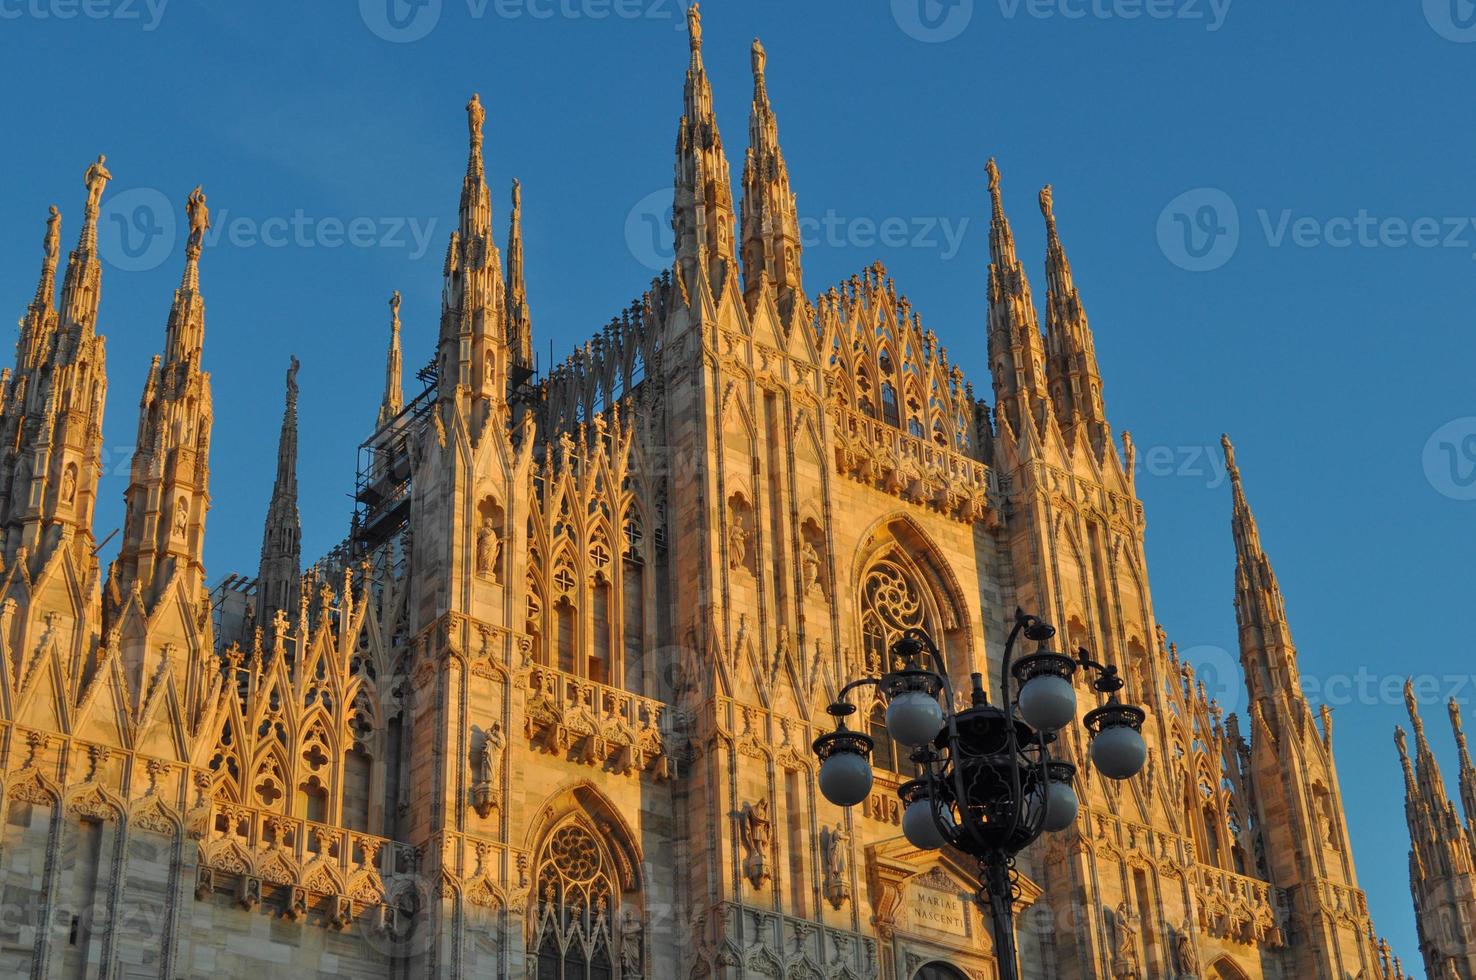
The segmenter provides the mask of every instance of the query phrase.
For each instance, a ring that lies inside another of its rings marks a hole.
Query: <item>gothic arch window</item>
[[[967,976],[955,968],[945,963],[939,962],[933,962],[924,965],[917,973],[913,975],[913,980],[967,980]]]
[[[632,916],[623,917],[619,885],[619,877],[604,846],[583,824],[573,819],[558,827],[545,841],[539,859],[535,893],[536,927],[532,945],[537,966],[537,980],[634,980],[642,975],[639,933],[629,926]]]
[[[907,629],[922,628],[938,639],[927,614],[922,593],[909,569],[889,556],[876,562],[863,578],[861,590],[862,631],[868,665],[879,665],[880,670],[890,670],[890,647]]]

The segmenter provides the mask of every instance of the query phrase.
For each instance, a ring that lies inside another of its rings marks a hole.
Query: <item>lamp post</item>
[[[1018,980],[1013,932],[1014,862],[1018,853],[1045,833],[1066,830],[1074,821],[1079,804],[1072,786],[1075,765],[1052,757],[1049,748],[1077,715],[1073,676],[1079,668],[1093,675],[1092,686],[1108,700],[1082,719],[1092,738],[1090,757],[1097,770],[1112,780],[1128,779],[1142,769],[1147,751],[1140,730],[1146,715],[1141,708],[1121,702],[1116,694],[1125,686],[1115,667],[1093,661],[1084,649],[1073,658],[1045,649],[1056,629],[1037,617],[1018,610],[1004,649],[998,692],[1002,707],[989,703],[981,674],[973,672],[971,706],[956,711],[954,693],[940,652],[926,632],[910,628],[892,647],[891,670],[882,676],[856,679],[845,685],[828,711],[836,720],[836,729],[816,739],[812,747],[821,761],[819,781],[823,796],[843,808],[860,803],[870,793],[873,777],[868,757],[874,743],[867,733],[848,729],[845,719],[857,710],[846,698],[856,688],[876,685],[887,702],[886,723],[891,739],[912,748],[911,759],[920,766],[920,775],[897,790],[905,806],[901,827],[909,842],[921,849],[956,848],[979,861],[980,883],[975,900],[991,914],[1001,980]],[[1015,660],[1015,644],[1022,635],[1040,648]]]

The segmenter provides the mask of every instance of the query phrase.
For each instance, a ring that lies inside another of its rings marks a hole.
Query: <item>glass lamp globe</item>
[[[1147,749],[1143,738],[1139,732],[1126,724],[1102,729],[1092,741],[1090,751],[1092,760],[1097,769],[1107,778],[1118,780],[1129,779],[1141,770],[1146,760]]]
[[[893,739],[902,744],[914,747],[928,744],[937,736],[944,723],[943,711],[936,698],[922,691],[906,691],[892,697],[886,712],[886,725]]]
[[[934,817],[932,800],[927,797],[920,797],[907,806],[903,814],[902,825],[904,836],[913,846],[923,850],[932,850],[940,848],[946,844],[947,840]],[[947,826],[951,827],[953,823],[950,811],[946,808],[941,808],[939,816]]]
[[[818,780],[821,792],[828,801],[838,806],[847,807],[860,803],[870,793],[873,782],[873,771],[866,757],[855,752],[835,751],[821,765]]]
[[[1069,680],[1053,674],[1040,674],[1026,681],[1019,693],[1018,700],[1021,715],[1027,724],[1039,731],[1052,732],[1063,728],[1076,717],[1076,697],[1074,689]]]
[[[1043,825],[1043,831],[1051,833],[1061,832],[1071,826],[1075,819],[1078,811],[1078,799],[1070,782],[1052,780],[1048,785],[1046,803],[1046,814]]]

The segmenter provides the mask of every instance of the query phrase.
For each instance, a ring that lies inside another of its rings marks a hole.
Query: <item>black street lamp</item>
[[[844,720],[857,709],[846,697],[859,686],[876,685],[887,700],[886,724],[892,740],[912,747],[911,759],[921,767],[920,775],[897,790],[905,805],[901,828],[910,843],[921,849],[956,848],[980,862],[980,884],[975,900],[992,915],[1001,980],[1018,980],[1012,924],[1015,856],[1044,833],[1064,831],[1075,819],[1078,803],[1072,784],[1076,766],[1051,757],[1049,747],[1076,716],[1076,694],[1071,679],[1078,667],[1094,673],[1093,689],[1108,696],[1106,703],[1087,714],[1082,721],[1092,737],[1090,756],[1099,773],[1114,780],[1128,779],[1141,770],[1147,756],[1141,728],[1146,715],[1141,708],[1121,702],[1116,695],[1124,686],[1116,667],[1097,663],[1082,649],[1075,659],[1045,649],[1056,629],[1019,609],[1004,649],[999,690],[1004,708],[990,704],[979,673],[972,674],[972,705],[959,712],[940,652],[925,631],[911,628],[892,646],[892,671],[847,683],[828,710],[837,720],[837,729],[816,739],[812,747],[822,762],[819,775],[820,790],[830,802],[847,808],[863,801],[871,790],[873,777],[868,757],[874,742],[866,733],[849,730]],[[1041,648],[1015,661],[1014,646],[1021,633]]]

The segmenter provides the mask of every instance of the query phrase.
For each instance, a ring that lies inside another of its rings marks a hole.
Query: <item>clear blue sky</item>
[[[1377,921],[1410,966],[1418,962],[1406,878],[1400,775],[1389,733],[1404,710],[1392,680],[1414,670],[1438,678],[1425,710],[1451,782],[1455,773],[1441,693],[1472,699],[1469,639],[1476,625],[1468,558],[1476,548],[1476,503],[1465,499],[1474,441],[1476,408],[1471,160],[1476,150],[1469,81],[1476,57],[1466,0],[1336,5],[1199,0],[976,0],[972,3],[708,0],[705,50],[735,180],[747,137],[749,38],[763,36],[785,153],[811,234],[804,267],[813,293],[880,257],[983,394],[986,224],[983,162],[996,154],[1021,248],[1043,293],[1037,188],[1052,181],[1062,230],[1096,335],[1112,423],[1136,434],[1156,611],[1179,645],[1223,666],[1235,646],[1228,488],[1211,456],[1221,431],[1232,432],[1310,679],[1372,677],[1336,701],[1336,742],[1360,875]],[[105,151],[132,240],[115,224],[101,307],[112,385],[105,438],[117,465],[101,490],[100,534],[118,525],[143,373],[161,338],[183,252],[156,195],[178,208],[194,183],[204,183],[220,237],[202,263],[216,409],[208,563],[212,577],[255,567],[289,353],[301,357],[304,553],[318,555],[346,534],[355,448],[379,401],[389,291],[402,289],[408,364],[431,357],[444,241],[452,226],[465,154],[464,102],[475,89],[488,106],[488,146],[498,224],[505,225],[508,180],[523,179],[529,284],[538,350],[563,356],[641,290],[661,252],[649,229],[668,192],[686,46],[675,0],[393,0],[219,4],[133,0],[2,0],[0,63],[8,141],[0,203],[0,299],[19,317],[35,284],[46,205],[62,207],[65,248],[76,240],[85,164]]]

